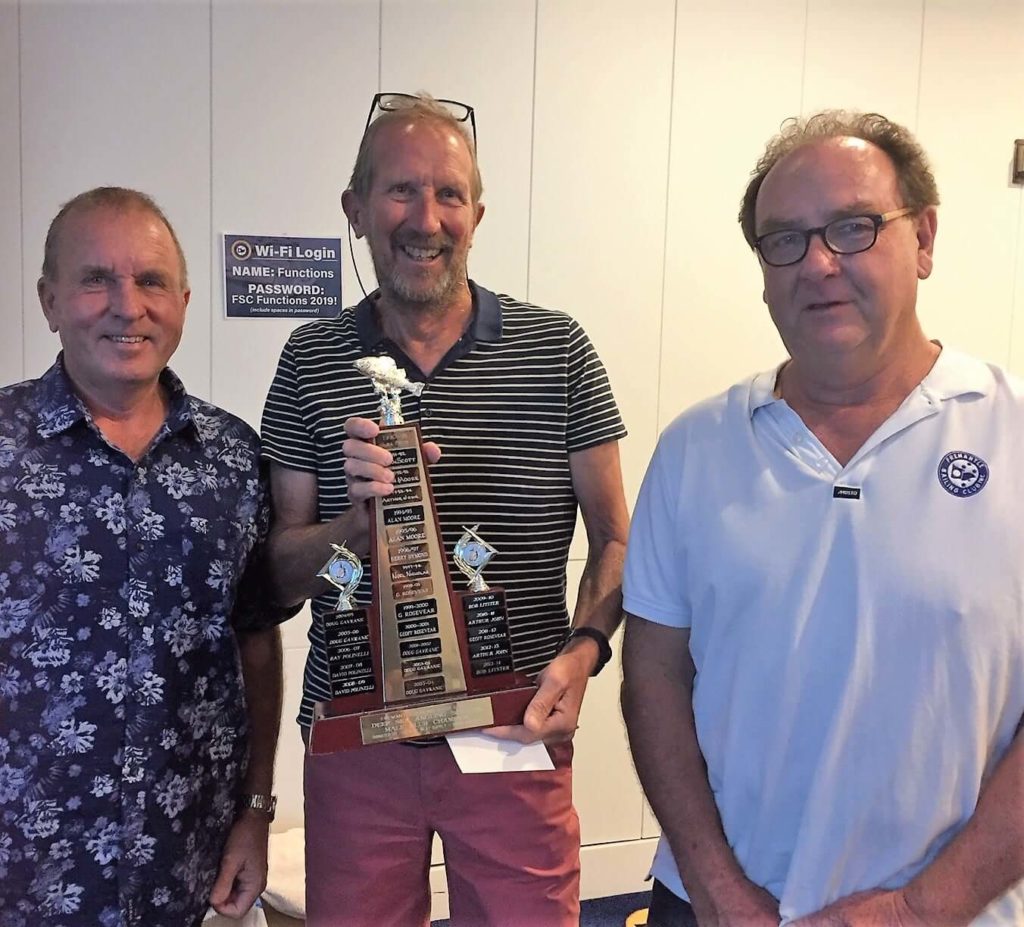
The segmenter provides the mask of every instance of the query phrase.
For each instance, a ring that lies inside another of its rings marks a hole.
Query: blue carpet
[[[642,892],[581,901],[581,927],[623,927],[627,917],[635,911],[649,905],[650,892]]]
[[[581,912],[580,927],[623,927],[627,917],[635,911],[648,906],[649,892],[635,893],[581,901]],[[449,920],[432,921],[432,927],[449,927]]]

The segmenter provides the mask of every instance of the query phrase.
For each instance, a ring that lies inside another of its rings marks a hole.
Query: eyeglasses
[[[819,235],[825,246],[833,253],[839,255],[851,255],[869,250],[876,242],[880,229],[892,220],[911,214],[914,210],[910,206],[880,214],[869,214],[838,218],[824,226],[808,229],[784,229],[766,233],[755,240],[754,246],[766,264],[776,267],[789,266],[800,262],[807,254],[812,236]]]
[[[419,100],[417,96],[404,93],[376,93],[373,99],[364,129],[364,135],[373,120],[374,114],[378,109],[383,112],[393,112],[408,108],[409,102]],[[474,151],[478,150],[474,108],[461,102],[447,99],[437,99],[432,102],[442,105],[457,122],[470,122]]]

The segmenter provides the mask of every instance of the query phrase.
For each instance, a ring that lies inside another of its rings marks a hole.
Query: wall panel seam
[[[526,269],[526,290],[524,298],[529,303],[531,290],[532,274],[532,243],[533,227],[532,223],[534,196],[534,171],[536,152],[536,138],[537,70],[539,43],[539,0],[535,0],[534,7],[534,38],[532,72],[530,131],[531,152],[528,177],[527,216]]]
[[[1010,316],[1005,363],[1007,369],[1017,370],[1014,364],[1016,352],[1014,348],[1015,340],[1016,318],[1021,309],[1021,303],[1024,299],[1021,294],[1020,280],[1024,261],[1024,242],[1021,237],[1024,233],[1024,191],[1018,191],[1018,202],[1017,224],[1015,232],[1016,254],[1011,284]]]
[[[920,132],[920,110],[922,90],[925,53],[926,18],[927,8],[927,0],[921,0],[921,21],[917,83],[917,90],[915,104],[915,116],[914,129],[915,133]]]
[[[22,24],[21,20],[22,0],[19,0],[17,7],[17,63],[18,85],[17,93],[18,105],[18,161],[19,221],[20,225],[19,252],[21,311],[22,322],[20,347],[21,359],[19,372],[12,382],[22,381],[27,378],[27,340],[25,335],[28,323],[28,307],[25,300],[25,285],[26,281],[25,266],[25,239],[26,235],[25,214],[24,165],[24,138],[23,123],[25,110],[23,96],[24,81],[22,71],[23,60],[22,51]]]
[[[210,246],[209,261],[210,289],[209,293],[210,309],[208,321],[208,342],[209,354],[208,371],[209,395],[211,403],[216,403],[214,367],[214,347],[215,321],[218,311],[214,298],[218,282],[215,273],[216,257],[218,248],[214,226],[214,57],[214,21],[213,0],[208,0],[208,48],[209,70],[208,106],[209,133],[208,198]]]
[[[676,65],[678,50],[678,0],[674,0],[673,9],[673,41],[670,72],[665,185],[662,266],[658,342],[661,348],[658,353],[654,426],[653,440],[657,440],[660,428],[662,401],[662,375],[665,357],[665,329],[668,252],[669,228],[671,195],[674,100]]]
[[[806,87],[808,54],[808,44],[811,9],[810,11],[811,0],[805,0],[804,28],[802,62],[801,75],[799,109],[799,114],[802,116],[808,115],[805,112]]]

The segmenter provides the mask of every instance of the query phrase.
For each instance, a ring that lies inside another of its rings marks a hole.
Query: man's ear
[[[917,227],[916,232],[918,248],[917,253],[917,264],[918,278],[923,280],[929,277],[932,271],[934,246],[937,229],[937,210],[935,206],[927,206],[917,218]]]
[[[37,280],[37,294],[42,310],[50,331],[56,333],[58,329],[53,309],[54,295],[51,285],[44,275]]]
[[[344,212],[353,231],[354,231],[358,240],[364,237],[365,232],[362,226],[362,218],[363,206],[358,196],[350,189],[346,189],[342,194],[341,201]]]
[[[473,229],[470,236],[469,246],[472,247],[474,240],[475,233],[483,217],[485,210],[484,204],[477,202],[474,207],[474,220]]]

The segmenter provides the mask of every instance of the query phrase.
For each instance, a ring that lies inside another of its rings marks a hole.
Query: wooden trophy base
[[[334,714],[333,710],[344,710],[350,707],[346,698],[316,703],[308,750],[313,756],[382,743],[396,742],[494,726],[520,724],[527,706],[536,692],[536,686],[523,677],[524,686],[476,695],[466,695],[360,713]]]

